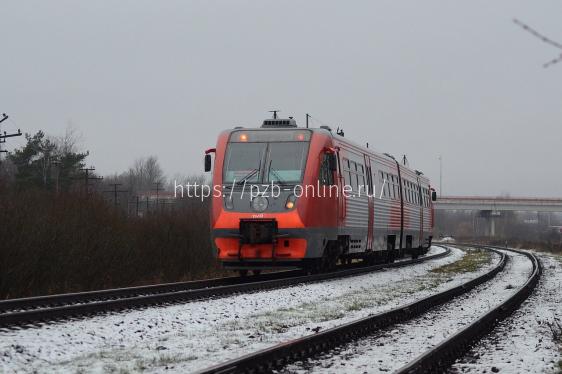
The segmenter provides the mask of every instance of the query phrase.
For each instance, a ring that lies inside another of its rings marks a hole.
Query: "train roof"
[[[421,172],[401,163],[393,156],[387,153],[380,152],[362,145],[344,136],[344,131],[338,129],[334,131],[328,126],[321,126],[317,128],[299,127],[293,117],[285,118],[276,118],[270,119],[265,119],[260,127],[255,128],[238,126],[226,131],[230,132],[238,130],[288,130],[307,130],[312,132],[326,135],[331,137],[339,142],[344,143],[353,147],[364,153],[368,153],[397,162],[400,166],[401,170],[407,170],[429,183],[429,179]]]

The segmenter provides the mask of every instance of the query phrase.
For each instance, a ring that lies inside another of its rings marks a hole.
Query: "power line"
[[[113,186],[113,190],[103,191],[105,193],[113,193],[114,195],[114,206],[117,207],[118,203],[118,198],[117,200],[118,193],[126,193],[129,191],[127,190],[118,190],[118,188],[116,187],[123,185],[120,183],[112,183],[111,186]]]
[[[156,186],[156,188],[151,190],[156,191],[156,206],[158,210],[159,204],[159,192],[164,190],[165,189],[161,188],[162,182],[161,182],[157,181],[159,182],[154,182],[154,183]]]
[[[539,32],[522,22],[517,19],[514,19],[513,22],[531,34],[545,43],[562,50],[562,44],[559,43],[545,36]],[[562,54],[559,56],[549,61],[543,65],[544,68],[548,68],[550,66],[562,61]]]
[[[75,179],[83,179],[84,181],[84,186],[86,193],[89,193],[90,180],[101,180],[104,178],[102,177],[93,176],[89,173],[95,171],[95,167],[91,167],[89,168],[80,168],[79,170],[84,172],[84,177],[74,178]]]
[[[2,143],[6,143],[6,138],[21,136],[22,134],[20,129],[19,128],[17,133],[7,134],[5,130],[2,134],[4,135],[0,134],[0,157],[2,153],[7,153],[7,150],[3,150],[1,149],[1,145]],[[9,117],[7,114],[3,113],[1,118],[0,119],[0,123],[1,123],[8,119]]]

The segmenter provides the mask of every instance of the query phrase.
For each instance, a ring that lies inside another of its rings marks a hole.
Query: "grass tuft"
[[[459,274],[463,273],[474,272],[478,270],[482,267],[487,264],[491,261],[491,256],[490,252],[478,249],[467,251],[464,257],[460,260],[453,263],[442,266],[431,270],[431,272],[435,274],[446,275]]]

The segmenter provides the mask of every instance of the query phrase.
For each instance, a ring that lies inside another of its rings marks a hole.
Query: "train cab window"
[[[329,155],[325,154],[324,154],[320,168],[319,179],[321,185],[332,185],[334,184],[332,171],[330,169],[329,159]]]
[[[237,181],[245,180],[249,182],[257,182],[259,179],[259,171],[261,167],[261,162],[266,152],[267,143],[230,143],[225,156],[225,166],[223,180],[226,183],[239,182]]]
[[[277,143],[273,142],[269,144],[268,153],[266,160],[266,178],[265,182],[294,183],[301,181],[308,152],[308,144],[303,142],[291,142]]]

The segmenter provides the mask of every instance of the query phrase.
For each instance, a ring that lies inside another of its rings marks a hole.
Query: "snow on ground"
[[[562,257],[544,254],[540,254],[540,259],[543,265],[542,279],[534,293],[511,317],[499,324],[491,335],[484,339],[463,359],[452,367],[452,371],[466,373],[480,373],[486,370],[489,374],[493,367],[504,373],[553,373],[558,371],[562,372],[562,366],[558,365],[562,358],[560,352],[562,348],[561,334],[562,322]]]
[[[495,306],[515,293],[517,288],[523,285],[532,271],[532,264],[527,257],[507,252],[511,257],[504,270],[493,279],[470,292],[409,322],[393,326],[367,338],[349,344],[315,359],[293,364],[286,368],[283,372],[295,372],[300,373],[311,372],[334,373],[346,373],[351,372],[368,373],[392,372],[398,369],[469,324]]]
[[[348,278],[313,284],[305,284],[294,287],[164,307],[158,307],[47,325],[36,328],[0,332],[0,372],[118,372],[135,371],[162,372],[168,369],[185,372],[197,370],[277,343],[308,334],[317,329],[325,329],[370,314],[386,310],[463,282],[493,265],[486,265],[477,272],[454,278],[432,274],[429,270],[459,261],[465,256],[463,251],[454,248],[450,256],[425,263]]]

